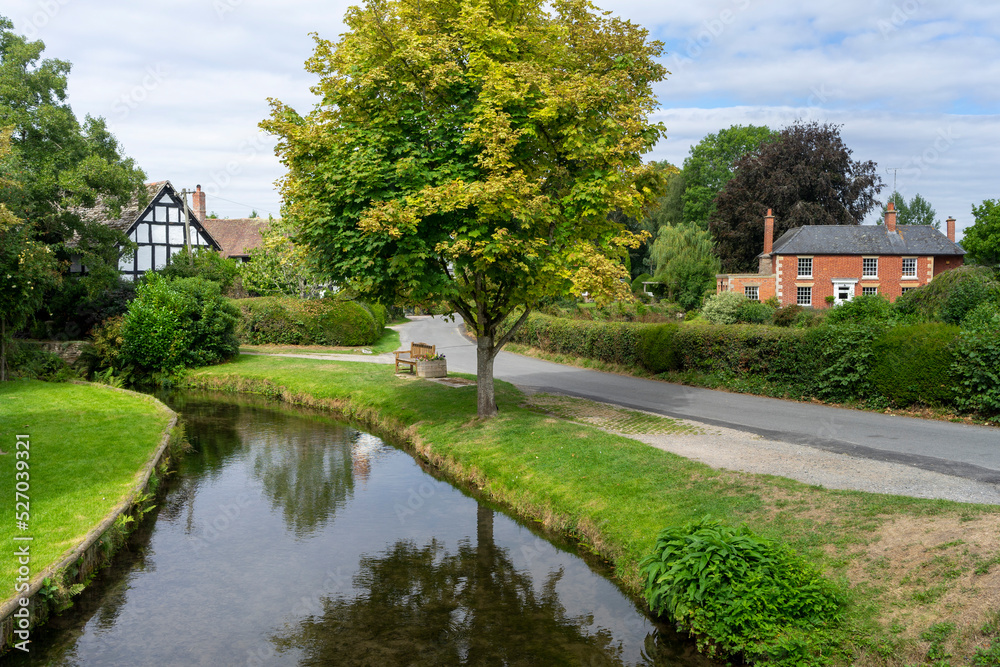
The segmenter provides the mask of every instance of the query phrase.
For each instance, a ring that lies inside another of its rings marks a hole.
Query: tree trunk
[[[492,336],[477,336],[477,414],[479,418],[489,418],[499,413],[495,400],[495,395],[493,371],[496,352]]]

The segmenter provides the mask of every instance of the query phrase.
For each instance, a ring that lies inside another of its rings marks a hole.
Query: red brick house
[[[828,307],[831,296],[834,303],[849,301],[856,295],[881,294],[892,302],[905,291],[925,284],[941,272],[962,266],[965,252],[955,241],[955,219],[947,219],[947,236],[932,227],[924,225],[897,226],[894,205],[890,201],[883,226],[818,225],[804,226],[787,231],[777,241],[773,240],[774,218],[770,209],[765,219],[764,252],[758,256],[759,270],[757,274],[721,274],[717,276],[717,292],[742,291],[748,298],[764,301],[775,295],[782,306],[794,304],[816,308]]]

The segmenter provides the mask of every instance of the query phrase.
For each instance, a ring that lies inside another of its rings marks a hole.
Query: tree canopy
[[[57,255],[65,259],[68,253],[66,243],[73,240],[73,252],[81,254],[92,279],[117,278],[118,245],[128,245],[128,238],[97,223],[85,224],[71,209],[77,206],[91,206],[99,199],[115,215],[134,196],[145,195],[143,183],[145,176],[132,159],[123,156],[116,140],[108,130],[104,119],[87,116],[81,125],[67,101],[67,79],[71,66],[67,61],[40,58],[45,46],[41,41],[31,41],[13,32],[13,23],[0,15],[0,126],[11,137],[11,152],[7,161],[8,182],[0,185],[0,202],[5,203],[13,215],[32,224],[40,240],[52,246]]]
[[[277,152],[289,170],[282,184],[284,215],[299,231],[296,240],[306,244],[332,278],[370,296],[424,305],[445,303],[474,329],[478,342],[479,416],[495,415],[492,372],[495,355],[540,299],[561,294],[628,295],[623,253],[642,238],[628,231],[608,212],[637,217],[654,192],[655,171],[640,160],[665,131],[647,119],[656,106],[651,85],[664,77],[665,69],[654,60],[663,49],[640,27],[599,12],[587,0],[471,1],[369,0],[345,15],[347,30],[337,43],[316,36],[316,50],[306,67],[321,79],[314,89],[323,99],[307,117],[272,99],[272,114],[261,126],[279,137]],[[512,327],[500,328],[516,310],[522,313]]]
[[[663,284],[668,298],[688,310],[697,308],[706,292],[711,291],[715,285],[715,276],[720,272],[720,263],[714,252],[711,235],[693,222],[662,226],[650,251],[651,262],[655,267],[654,278]]]
[[[1000,200],[994,199],[986,199],[978,206],[972,205],[972,212],[976,222],[965,230],[961,245],[967,252],[966,259],[972,263],[995,267],[1000,266]]]
[[[893,202],[897,215],[897,225],[928,225],[940,230],[940,221],[936,219],[936,212],[929,202],[917,192],[908,203],[905,197],[895,190],[889,200]],[[883,206],[881,216],[877,222],[878,225],[883,225],[887,206]]]
[[[724,270],[733,272],[756,271],[756,257],[763,249],[763,219],[769,207],[775,216],[775,239],[789,229],[805,225],[857,225],[877,205],[876,196],[883,186],[873,161],[856,161],[851,159],[852,152],[840,138],[840,125],[797,122],[781,131],[776,139],[763,143],[758,151],[746,155],[736,162],[734,176],[719,195],[709,225]]]

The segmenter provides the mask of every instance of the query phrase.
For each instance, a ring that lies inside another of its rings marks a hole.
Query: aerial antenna
[[[895,195],[897,191],[896,186],[896,177],[897,173],[901,168],[887,168],[886,173],[892,172],[893,176],[893,187],[892,194]],[[894,202],[897,207],[898,209],[898,202]]]

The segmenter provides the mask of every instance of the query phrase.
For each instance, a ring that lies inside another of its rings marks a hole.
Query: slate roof
[[[957,256],[964,255],[965,251],[935,228],[925,225],[898,225],[895,233],[889,233],[885,226],[823,225],[808,225],[789,230],[773,243],[772,254],[858,255],[953,255]]]
[[[261,232],[267,228],[270,222],[259,218],[218,219],[207,218],[200,222],[204,228],[221,247],[221,252],[224,257],[247,256],[250,250],[256,249],[262,245]]]

